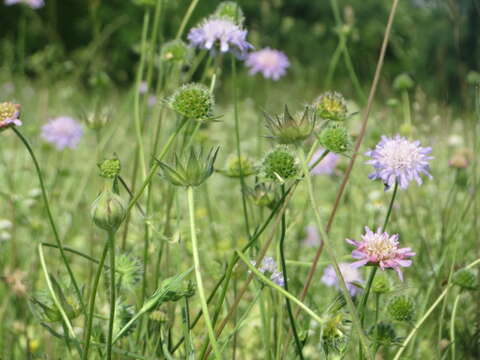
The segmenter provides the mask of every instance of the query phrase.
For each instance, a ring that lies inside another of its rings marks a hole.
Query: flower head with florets
[[[12,126],[18,126],[23,125],[19,118],[20,116],[20,104],[15,104],[11,102],[4,102],[0,104],[0,132],[5,129]]]
[[[291,65],[286,55],[281,51],[273,49],[267,47],[249,54],[245,62],[246,65],[249,69],[249,74],[254,75],[260,72],[266,79],[278,80],[286,74],[286,70]]]

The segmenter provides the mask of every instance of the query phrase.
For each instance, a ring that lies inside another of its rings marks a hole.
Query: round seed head
[[[200,84],[191,83],[183,86],[174,93],[169,102],[170,106],[173,110],[189,119],[199,120],[199,121],[208,119],[213,116],[214,99],[208,88]]]
[[[299,170],[297,164],[296,158],[294,156],[286,146],[278,146],[275,148],[266,155],[262,163],[262,169],[265,176],[270,179],[276,181],[283,182],[289,179],[293,178],[298,175]]]
[[[463,289],[468,290],[473,290],[477,289],[477,281],[475,272],[469,269],[464,268],[459,270],[455,272],[453,276],[452,281],[454,284],[459,286]]]
[[[326,149],[334,153],[344,153],[350,150],[352,142],[347,130],[345,126],[340,123],[335,122],[327,125],[321,132],[319,136],[320,144]]]
[[[392,298],[389,302],[387,307],[387,311],[391,318],[398,321],[410,321],[413,319],[415,312],[415,302],[410,296],[406,295],[400,295]]]
[[[347,118],[347,107],[345,99],[340,93],[336,92],[326,92],[318,97],[315,101],[313,105],[315,109],[318,116],[326,120],[343,121]]]

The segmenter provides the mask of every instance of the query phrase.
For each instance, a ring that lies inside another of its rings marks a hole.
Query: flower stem
[[[111,360],[112,356],[112,346],[113,330],[115,314],[116,300],[115,275],[115,233],[112,231],[108,231],[108,240],[110,256],[110,309],[109,322],[107,342],[106,344],[107,348],[107,354],[106,359]]]
[[[16,127],[12,127],[12,129],[24,145],[29,153],[34,164],[39,181],[43,200],[45,208],[47,212],[47,216],[54,235],[55,240],[60,251],[61,257],[64,263],[68,273],[71,281],[83,310],[85,312],[85,307],[80,289],[66,257],[64,250],[63,245],[61,240],[51,211],[47,194],[42,173],[39,164],[32,148],[27,140]]]
[[[96,298],[99,282],[108,250],[110,245],[108,241],[104,247],[104,249],[98,266],[90,296],[89,306],[88,319],[86,327],[85,340],[85,346],[83,355],[82,360],[88,360],[88,356],[90,344],[91,333],[94,315],[95,304]]]
[[[285,212],[282,214],[281,225],[280,243],[279,245],[281,262],[284,281],[284,287],[287,292],[289,291],[288,284],[288,277],[284,251],[284,246],[286,231],[286,217]],[[288,315],[296,346],[298,355],[300,359],[304,359],[302,351],[302,346],[298,335],[294,317],[289,299],[285,296],[285,301]],[[282,184],[282,196],[285,196],[285,186],[286,185]]]
[[[200,261],[197,240],[195,224],[194,203],[193,188],[188,186],[187,190],[188,204],[190,224],[190,228],[192,245],[192,249],[194,260],[194,264],[197,287],[203,314],[207,328],[208,333],[215,357],[218,359],[222,359],[221,353],[220,353],[212,325],[204,290],[201,274]]]
[[[301,163],[303,168],[304,176],[307,182],[308,192],[312,207],[313,207],[317,227],[320,232],[326,251],[329,256],[336,274],[339,281],[340,288],[346,301],[347,307],[351,314],[353,325],[357,332],[362,346],[370,359],[372,358],[369,349],[369,343],[361,325],[359,317],[349,293],[343,276],[340,270],[333,248],[331,248],[329,241],[328,236],[322,223],[314,195],[313,188],[307,161],[303,148],[300,148]]]

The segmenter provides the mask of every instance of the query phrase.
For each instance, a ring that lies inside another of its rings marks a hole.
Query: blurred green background
[[[149,0],[46,0],[46,7],[35,11],[25,6],[6,6],[0,3],[0,65],[4,73],[21,72],[32,78],[53,81],[67,79],[74,75],[85,88],[101,82],[111,86],[128,86],[132,81],[137,61],[143,14]],[[338,0],[338,18],[330,0],[240,0],[239,4],[244,9],[250,40],[256,47],[270,46],[286,51],[293,65],[289,75],[297,81],[303,81],[315,89],[325,88],[325,76],[331,59],[339,43],[339,34],[345,35],[352,63],[363,89],[367,90],[372,79],[391,2],[384,0]],[[467,75],[473,71],[478,71],[480,63],[480,0],[401,0],[386,60],[381,86],[386,90],[399,73],[408,73],[428,96],[443,102],[461,105],[467,97]],[[161,41],[173,38],[190,0],[164,0]],[[200,0],[187,29],[212,12],[220,1],[214,0]],[[335,74],[335,82],[346,93],[352,92],[347,69],[341,60]]]

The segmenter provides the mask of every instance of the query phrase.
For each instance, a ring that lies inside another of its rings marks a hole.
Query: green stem
[[[460,294],[458,294],[455,299],[454,304],[452,310],[451,320],[450,329],[450,340],[452,345],[451,346],[451,360],[455,360],[456,356],[455,332],[455,323],[458,305],[460,298]]]
[[[178,31],[176,35],[176,39],[180,39],[191,16],[195,8],[198,4],[199,0],[192,0],[192,1],[183,19]]]
[[[280,241],[279,245],[280,251],[280,256],[284,281],[284,287],[287,292],[289,291],[288,282],[288,277],[284,251],[284,246],[286,231],[286,217],[285,212],[282,214],[281,225]],[[298,334],[290,302],[288,298],[285,298],[286,307],[291,327],[293,334],[298,355],[300,359],[304,359],[302,351],[302,346]],[[285,196],[285,187],[282,183],[282,195]]]
[[[245,180],[243,174],[241,158],[240,132],[239,129],[238,103],[237,94],[237,83],[236,64],[236,60],[233,54],[231,55],[232,75],[232,82],[233,86],[232,88],[232,92],[234,107],[235,134],[236,140],[236,147],[237,155],[239,160],[240,172],[240,182],[241,188],[242,202],[245,224],[247,235],[250,238],[250,232],[248,216],[246,200],[245,195],[246,194],[245,187]]]
[[[111,360],[112,356],[112,347],[113,331],[115,314],[116,300],[115,275],[115,233],[112,231],[108,231],[108,240],[110,256],[110,309],[109,322],[107,342],[106,344],[107,350],[107,360]]]
[[[91,333],[94,315],[95,304],[98,287],[105,260],[110,245],[108,241],[105,245],[100,261],[98,265],[97,270],[94,281],[91,294],[90,295],[89,308],[88,319],[86,328],[85,339],[85,346],[83,355],[82,360],[88,360],[89,348],[90,347]]]
[[[192,250],[194,259],[195,273],[198,291],[200,299],[202,310],[211,344],[216,358],[218,359],[222,359],[214,332],[211,320],[205,295],[201,273],[200,261],[197,240],[195,224],[194,201],[193,188],[188,186],[187,190],[188,204],[190,224],[190,228],[192,245]]]
[[[66,257],[62,242],[59,235],[50,207],[49,202],[44,183],[44,181],[40,166],[34,153],[32,148],[27,140],[16,127],[12,127],[12,129],[24,145],[29,153],[34,164],[40,185],[43,200],[44,204],[52,231],[54,235],[55,240],[60,251],[63,263],[64,263],[81,305],[83,311],[85,311],[85,307],[80,289]]]
[[[372,358],[369,348],[369,342],[363,330],[359,317],[349,293],[343,276],[341,272],[333,249],[330,245],[328,236],[322,223],[317,204],[314,196],[313,187],[307,161],[304,150],[300,148],[301,161],[305,178],[307,182],[308,192],[315,216],[316,224],[322,238],[324,246],[329,256],[336,274],[337,278],[339,281],[340,288],[346,301],[347,307],[350,313],[354,327],[358,334],[362,346],[370,359]]]

